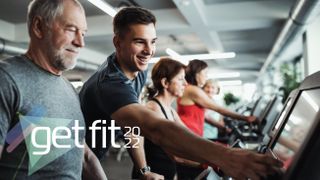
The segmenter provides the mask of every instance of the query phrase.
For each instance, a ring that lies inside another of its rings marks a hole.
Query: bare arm
[[[254,120],[257,119],[252,116],[245,116],[229,110],[223,107],[218,105],[215,103],[209,98],[208,97],[203,90],[199,88],[194,86],[190,86],[189,88],[188,86],[188,91],[187,93],[189,98],[197,104],[205,108],[210,109],[219,113],[225,116],[227,116],[236,119],[251,122],[256,121]]]
[[[279,137],[279,140],[280,144],[281,144],[286,147],[295,152],[297,152],[299,148],[299,143],[290,139],[283,137]]]
[[[135,164],[135,167],[139,169],[141,169],[147,166],[147,163],[145,158],[144,143],[144,139],[141,135],[138,140],[137,138],[135,138],[131,133],[128,135],[131,135],[131,147],[135,146],[135,148],[130,148],[129,150],[131,157]],[[146,172],[143,176],[142,178],[145,179],[163,179],[165,178],[161,175],[151,172]],[[152,172],[152,169],[151,170]]]
[[[139,139],[139,141],[136,137],[135,139],[132,135],[131,147],[136,144],[136,148],[130,148],[129,150],[131,157],[135,164],[136,168],[140,169],[146,167],[147,165],[145,157],[144,144],[144,138],[140,136]],[[148,179],[161,180],[165,178],[161,175],[151,172],[147,172],[140,178],[144,179]],[[151,170],[152,172],[152,169]]]
[[[205,121],[211,125],[216,127],[220,129],[224,129],[225,128],[224,124],[221,123],[221,122],[214,119],[210,116],[208,115],[205,116]]]
[[[119,110],[112,114],[112,118],[121,126],[136,126],[140,127],[141,131],[146,138],[150,139],[154,143],[164,148],[169,149],[179,155],[186,158],[193,156],[193,160],[204,162],[206,161],[204,157],[195,156],[192,154],[203,154],[198,152],[199,150],[193,146],[188,148],[188,143],[184,142],[196,142],[202,144],[207,144],[200,140],[202,138],[193,135],[192,133],[185,128],[180,126],[173,122],[168,121],[164,119],[158,114],[150,110],[149,110],[138,104],[131,104],[126,106],[119,109]],[[181,149],[190,149],[191,153],[185,153],[181,152]],[[178,137],[183,137],[182,139],[178,139]],[[220,146],[216,148],[220,149]],[[178,148],[183,147],[185,148]]]
[[[201,163],[197,162],[182,158],[176,156],[168,152],[166,152],[169,157],[176,162],[180,164],[181,164],[192,167],[197,167],[201,166]],[[162,112],[158,104],[153,103],[152,101],[148,103],[147,106],[149,109],[159,114],[162,114]],[[172,114],[173,112],[173,116],[175,123],[184,127],[186,127],[184,123],[182,121],[176,111],[172,108],[171,109]]]
[[[132,137],[131,138],[131,142],[130,144],[132,148],[128,149],[130,153],[131,157],[134,162],[135,166],[136,167],[140,169],[146,166],[147,165],[145,157],[144,146],[144,138],[140,136],[139,139]],[[133,147],[134,146],[136,147]]]
[[[191,167],[201,167],[201,163],[189,160],[183,158],[179,158],[179,157],[172,155],[168,155],[172,158],[173,158],[174,161],[180,164]]]
[[[91,180],[91,179],[100,180],[106,180],[107,178],[101,165],[98,159],[97,158],[87,145],[85,142],[84,153],[83,164],[82,179],[86,179]]]
[[[169,152],[181,157],[202,163],[215,164],[219,166],[226,174],[232,177],[240,178],[244,179],[249,177],[253,179],[259,179],[267,174],[274,173],[281,164],[281,162],[270,157],[243,150],[230,149],[218,144],[211,142],[193,134],[188,130],[182,126],[177,124],[174,122],[167,121],[163,119],[156,113],[138,104],[131,104],[121,108],[112,114],[112,118],[121,126],[137,126],[141,128],[141,132],[154,143],[160,146]]]

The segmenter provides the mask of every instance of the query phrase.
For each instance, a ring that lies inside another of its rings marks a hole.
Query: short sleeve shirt
[[[92,137],[92,132],[88,129],[94,121],[99,120],[107,120],[107,124],[101,124],[104,126],[110,126],[111,119],[111,115],[119,109],[127,105],[134,103],[138,103],[139,95],[146,81],[147,71],[139,72],[136,78],[132,80],[128,79],[122,71],[119,66],[117,62],[115,53],[113,53],[89,79],[84,85],[80,93],[80,98],[82,110],[84,114],[85,119],[87,128],[87,132],[86,141],[88,145],[93,151],[96,154],[98,158],[103,158],[102,157],[108,149],[110,145],[110,140],[111,136],[110,131],[106,131],[106,139],[103,139],[103,132],[99,131],[95,132],[95,147],[92,147],[93,138]],[[107,141],[107,146],[103,147],[102,141]]]
[[[25,56],[16,56],[0,61],[0,144],[3,148],[2,156],[0,160],[0,179],[50,179],[73,180],[81,179],[83,152],[83,148],[79,147],[73,145],[75,138],[82,144],[85,136],[85,130],[79,131],[77,138],[74,132],[62,143],[71,146],[66,148],[55,148],[55,145],[45,147],[49,151],[41,156],[32,154],[37,150],[34,145],[29,139],[35,131],[32,127],[40,127],[49,128],[50,132],[37,135],[34,137],[50,137],[42,141],[41,145],[52,143],[51,133],[55,127],[63,127],[71,131],[76,121],[78,122],[80,127],[84,127],[84,118],[82,114],[78,95],[70,83],[64,77],[51,74],[35,64]],[[56,134],[64,134],[60,132]]]

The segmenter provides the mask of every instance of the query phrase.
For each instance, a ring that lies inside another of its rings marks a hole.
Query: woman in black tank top
[[[148,97],[149,101],[146,103],[146,107],[158,113],[169,121],[173,121],[183,126],[184,126],[177,113],[171,106],[174,101],[178,97],[182,96],[185,86],[187,85],[185,79],[185,68],[186,66],[179,62],[168,58],[163,58],[153,66],[151,77],[152,79],[152,87],[148,87]],[[199,165],[198,163],[193,162],[172,156],[173,155],[168,154],[159,146],[152,143],[149,139],[145,138],[144,149],[145,147],[146,160],[148,164],[151,168],[151,171],[163,175],[167,179],[173,179],[176,173],[176,161],[185,163],[187,162],[192,164]]]

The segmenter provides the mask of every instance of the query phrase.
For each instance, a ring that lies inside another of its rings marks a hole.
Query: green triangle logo
[[[70,119],[52,118],[48,118],[42,117],[39,121],[39,117],[27,116],[21,116],[21,121],[22,127],[27,127],[23,132],[28,153],[29,159],[29,168],[28,175],[32,174],[48,164],[55,160],[75,147],[74,138],[71,133],[66,129],[72,130],[67,126],[74,120]],[[52,142],[55,141],[57,145],[69,146],[67,147],[55,147]],[[54,140],[53,139],[53,133],[58,137],[57,140]]]

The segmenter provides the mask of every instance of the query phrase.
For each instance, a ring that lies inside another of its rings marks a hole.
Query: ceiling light
[[[197,59],[201,60],[218,59],[222,59],[233,58],[237,55],[233,52],[228,52],[226,53],[217,53],[203,54],[187,55],[182,55],[182,58],[186,60],[190,60]]]
[[[186,65],[188,65],[189,61],[190,60],[187,60],[178,53],[175,51],[169,48],[165,48],[167,49],[165,50],[168,55],[172,58]]]
[[[117,11],[110,5],[106,2],[102,0],[87,0],[91,3],[106,13],[112,17],[114,17],[116,15]]]
[[[189,61],[195,59],[203,60],[216,59],[220,59],[233,58],[237,55],[233,52],[219,53],[199,54],[189,55],[181,55],[175,51],[169,48],[167,48],[165,52],[173,58],[174,58],[178,60]]]
[[[181,55],[175,51],[169,48],[165,48],[167,49],[165,50],[167,54],[171,56],[172,58],[177,59],[181,59]]]
[[[197,59],[200,60],[220,59],[224,59],[233,58],[237,55],[233,52],[219,53],[201,54],[185,55],[181,55],[173,50],[169,48],[167,48],[166,51],[167,54],[172,58],[181,62],[185,64],[189,64],[187,63],[191,60]],[[159,57],[155,57],[150,60],[150,63],[155,63],[161,58]]]

